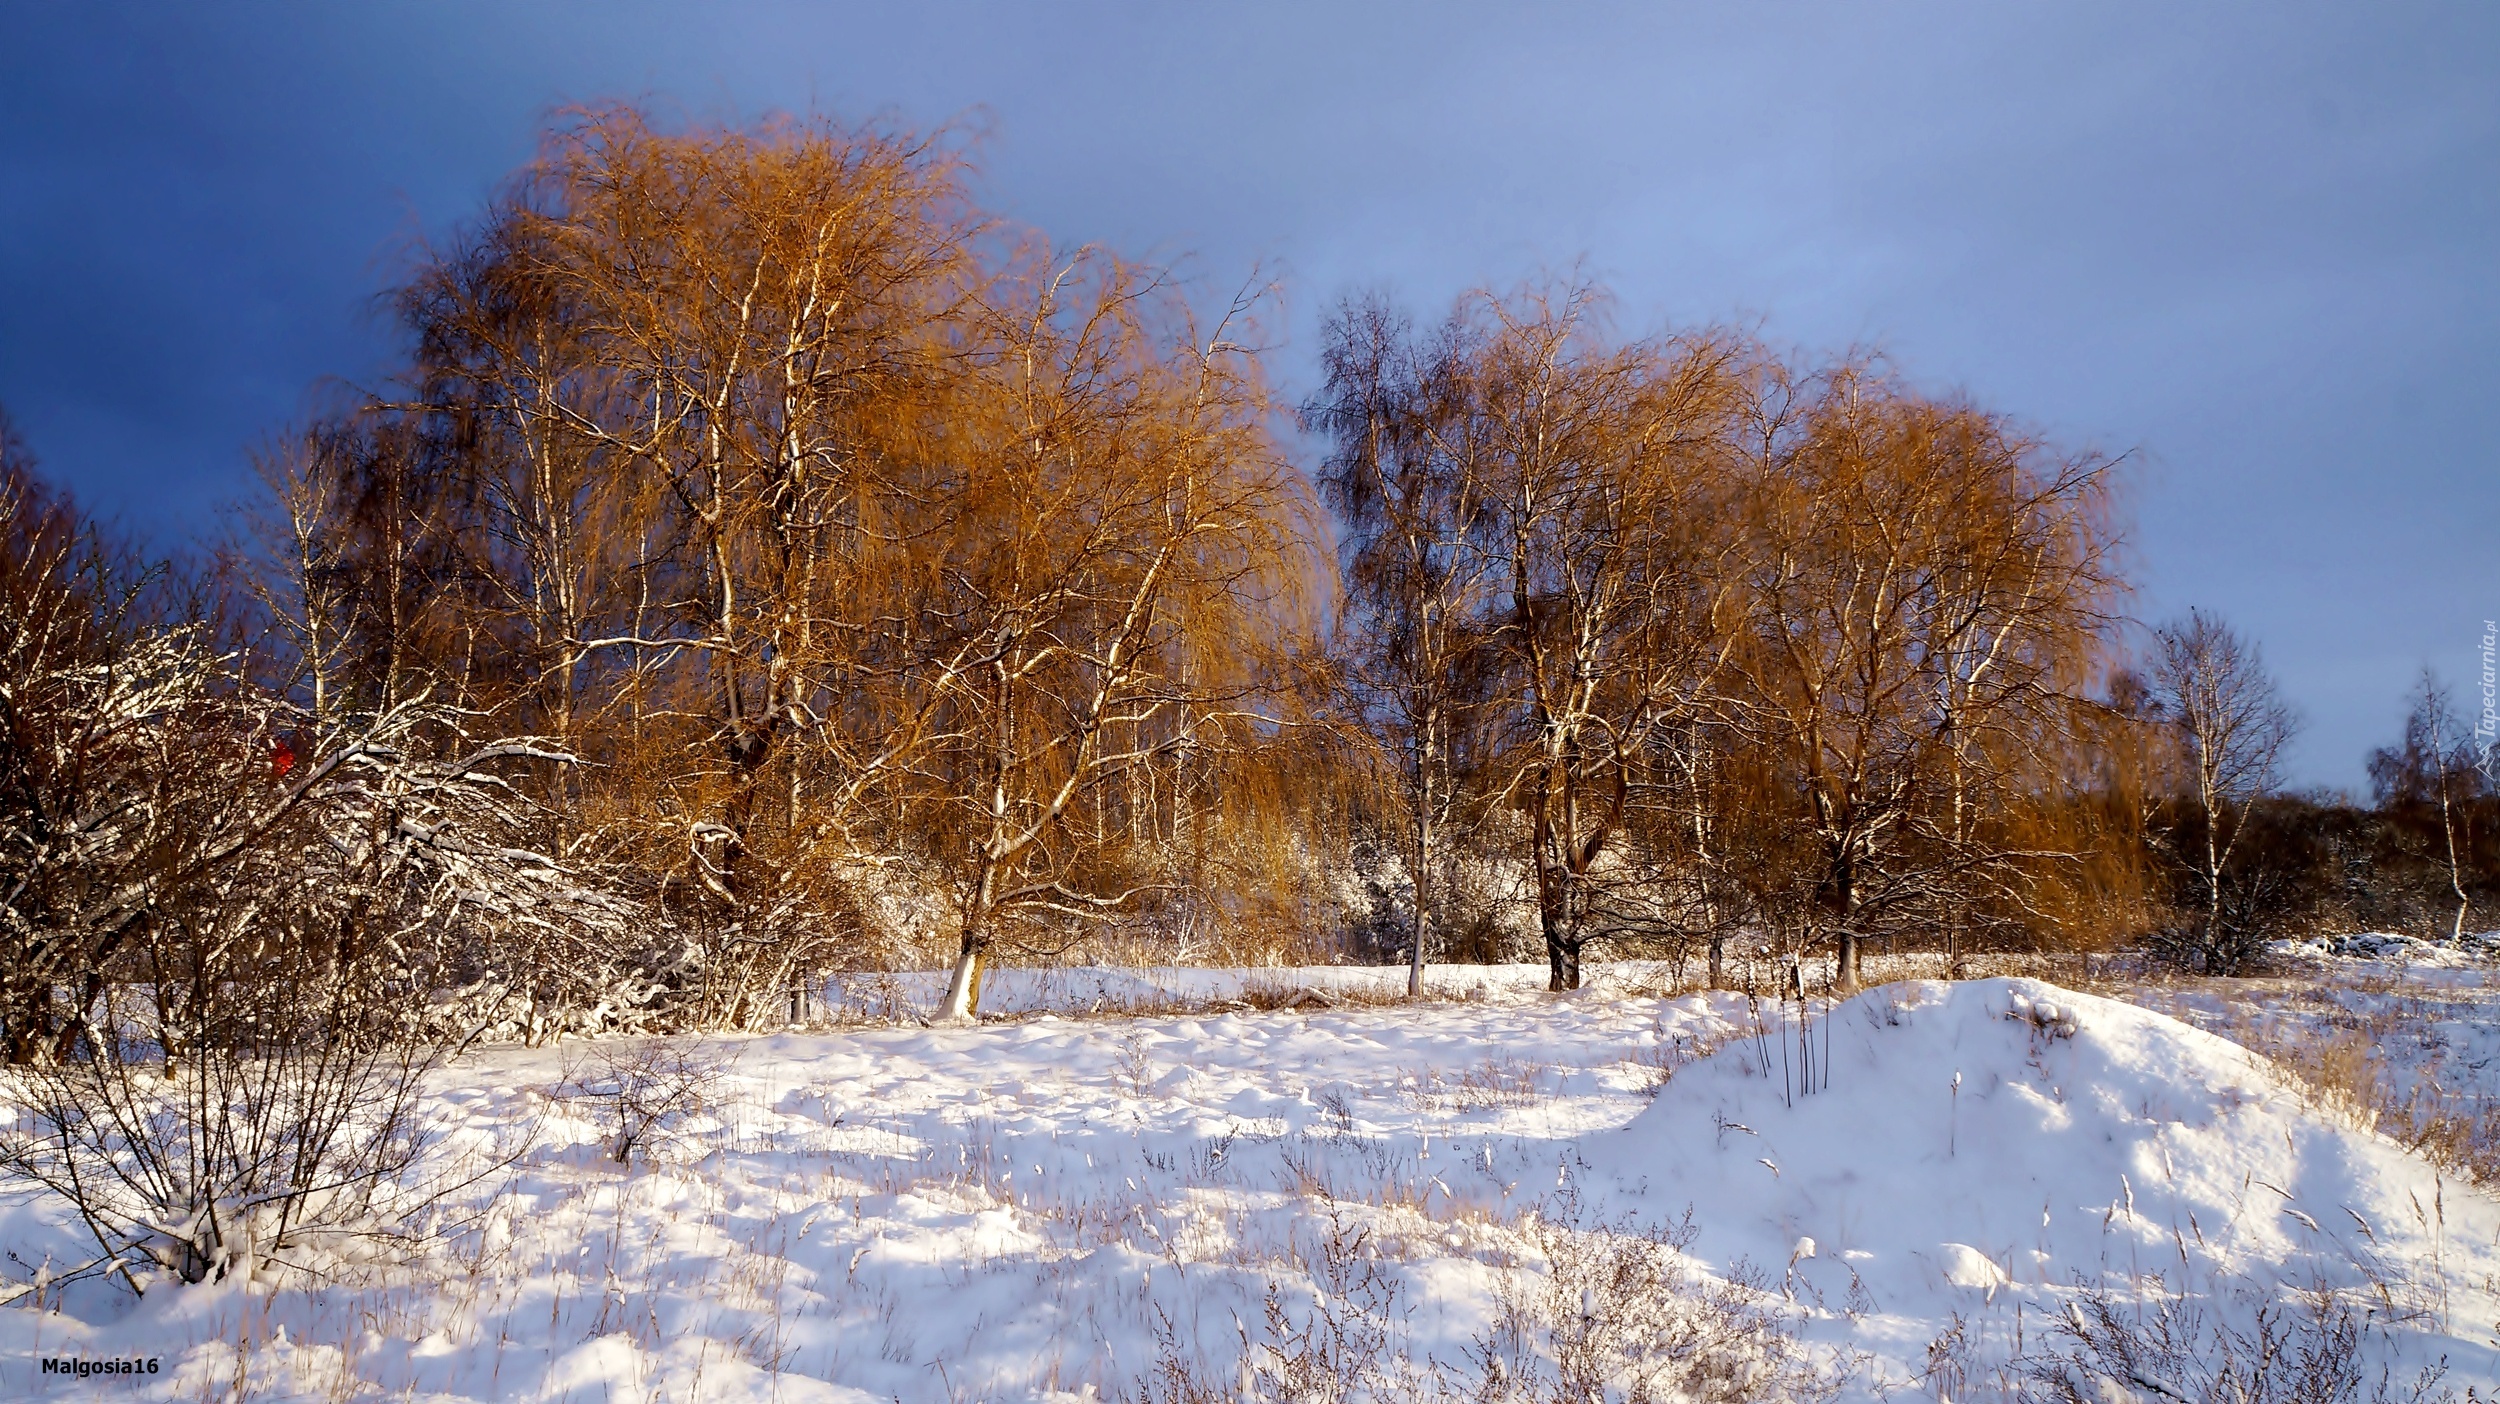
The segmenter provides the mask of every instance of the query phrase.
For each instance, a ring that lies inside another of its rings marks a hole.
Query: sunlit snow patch
[[[1693,1251],[1724,1265],[1745,1258],[1837,1303],[1850,1292],[1871,1312],[1931,1321],[1971,1296],[2053,1298],[2082,1281],[2130,1281],[2158,1274],[2171,1290],[2210,1291],[2222,1284],[2402,1283],[2444,1300],[2408,1329],[2495,1319],[2485,1277],[2500,1260],[2500,1209],[2382,1137],[2315,1113],[2271,1065],[2237,1045],[2157,1013],[2027,980],[1912,982],[1880,988],[1833,1007],[1812,1027],[1774,1016],[1676,1075],[1651,1107],[1619,1132],[1591,1138],[1581,1148],[1614,1209],[1670,1218],[1691,1207],[1703,1229]],[[1818,1081],[1803,1089],[1796,1067],[1829,1056]],[[2457,1348],[2485,1357],[2486,1339]]]

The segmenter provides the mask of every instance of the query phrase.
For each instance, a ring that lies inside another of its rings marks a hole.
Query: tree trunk
[[[953,968],[948,988],[937,1016],[939,1023],[970,1023],[976,1018],[983,950],[975,931],[967,930],[959,957]]]
[[[952,972],[949,985],[937,1016],[938,1022],[959,1024],[973,1022],[977,1015],[982,967],[986,953],[988,921],[996,888],[996,870],[992,868],[984,872],[964,922],[959,955]]]
[[[2441,810],[2452,890],[2459,903],[2452,931],[2452,940],[2461,943],[2469,906],[2468,897],[2463,885],[2455,822],[2449,796],[2448,756],[2442,750],[2438,756]],[[2435,748],[2443,743],[2435,730],[2434,735]]]
[[[2221,819],[2213,782],[2209,779],[2201,783],[2200,790],[2205,819],[2207,910],[2202,956],[2206,974],[2221,974],[2219,934],[2220,924],[2220,877],[2223,855],[2218,839],[2218,829]]]
[[[1429,878],[1432,860],[1433,831],[1430,814],[1431,795],[1428,789],[1424,797],[1424,808],[1417,821],[1417,861],[1412,877],[1413,904],[1407,994],[1410,999],[1421,998],[1423,983],[1424,945],[1429,926]]]
[[[1580,987],[1580,941],[1570,919],[1568,887],[1570,872],[1548,857],[1548,832],[1544,821],[1540,819],[1532,849],[1537,865],[1540,929],[1546,944],[1549,961],[1549,992],[1562,992]]]
[[[1560,937],[1548,936],[1549,969],[1549,992],[1562,992],[1579,989],[1581,985],[1581,965],[1579,945],[1576,941],[1566,941]]]
[[[1854,923],[1854,853],[1845,840],[1833,871],[1831,907],[1836,917],[1835,925],[1837,941],[1834,989],[1844,993],[1854,992],[1861,987],[1860,942]]]

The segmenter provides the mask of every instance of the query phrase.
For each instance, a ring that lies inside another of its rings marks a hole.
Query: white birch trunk
[[[981,955],[977,949],[969,949],[960,954],[953,967],[948,987],[935,1017],[937,1022],[948,1024],[969,1024],[975,1021],[979,988]]]

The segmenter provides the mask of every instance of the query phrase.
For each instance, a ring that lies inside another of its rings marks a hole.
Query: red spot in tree
[[[273,739],[270,759],[273,777],[281,780],[289,773],[296,761],[296,755],[290,742],[284,737]]]

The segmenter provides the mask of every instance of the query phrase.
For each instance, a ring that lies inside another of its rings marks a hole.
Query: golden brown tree
[[[1736,578],[1717,522],[1741,388],[1741,344],[1712,333],[1615,346],[1602,338],[1595,289],[1575,287],[1482,303],[1486,335],[1464,373],[1474,405],[1462,453],[1482,460],[1493,503],[1504,587],[1497,638],[1509,665],[1515,742],[1504,785],[1526,816],[1525,837],[1552,989],[1578,988],[1584,944],[1608,922],[1601,864],[1623,830],[1636,766],[1652,730],[1687,720],[1702,707],[1733,647]]]
[[[987,405],[940,548],[913,567],[918,628],[951,659],[967,659],[932,681],[945,713],[927,761],[940,852],[955,873],[961,935],[942,1016],[962,1020],[976,1013],[983,962],[997,945],[1117,911],[1156,885],[1097,806],[1081,803],[1109,791],[1134,814],[1142,779],[1233,747],[1261,718],[1250,706],[1280,630],[1298,622],[1307,501],[1267,424],[1272,410],[1254,361],[1229,340],[1231,319],[1204,334],[1153,273],[1090,253],[1054,265],[1037,252],[1020,280],[999,285],[992,326],[999,343]]]
[[[1800,384],[1776,381],[1763,399],[1749,521],[1754,627],[1743,657],[1747,731],[1778,754],[1798,835],[1812,852],[1810,896],[1790,905],[1799,942],[1832,939],[1842,987],[1857,985],[1864,940],[1915,916],[1948,921],[1974,885],[2014,896],[2016,872],[2074,855],[2017,842],[2016,812],[2049,794],[2053,759],[2072,742],[2071,702],[2107,653],[2110,534],[2106,461],[2094,455],[2058,456],[1974,407],[1926,399],[1850,364]]]
[[[959,399],[988,350],[971,324],[985,221],[961,196],[961,166],[942,144],[907,134],[814,121],[665,131],[631,108],[573,113],[479,229],[420,268],[400,302],[419,338],[416,409],[467,482],[515,695],[602,764],[584,775],[573,823],[613,861],[652,874],[696,938],[692,972],[723,1018],[752,1017],[825,956],[823,941],[862,920],[850,882],[882,849],[860,832],[880,827],[934,705],[920,673],[948,662],[912,654],[907,563],[947,515]]]

